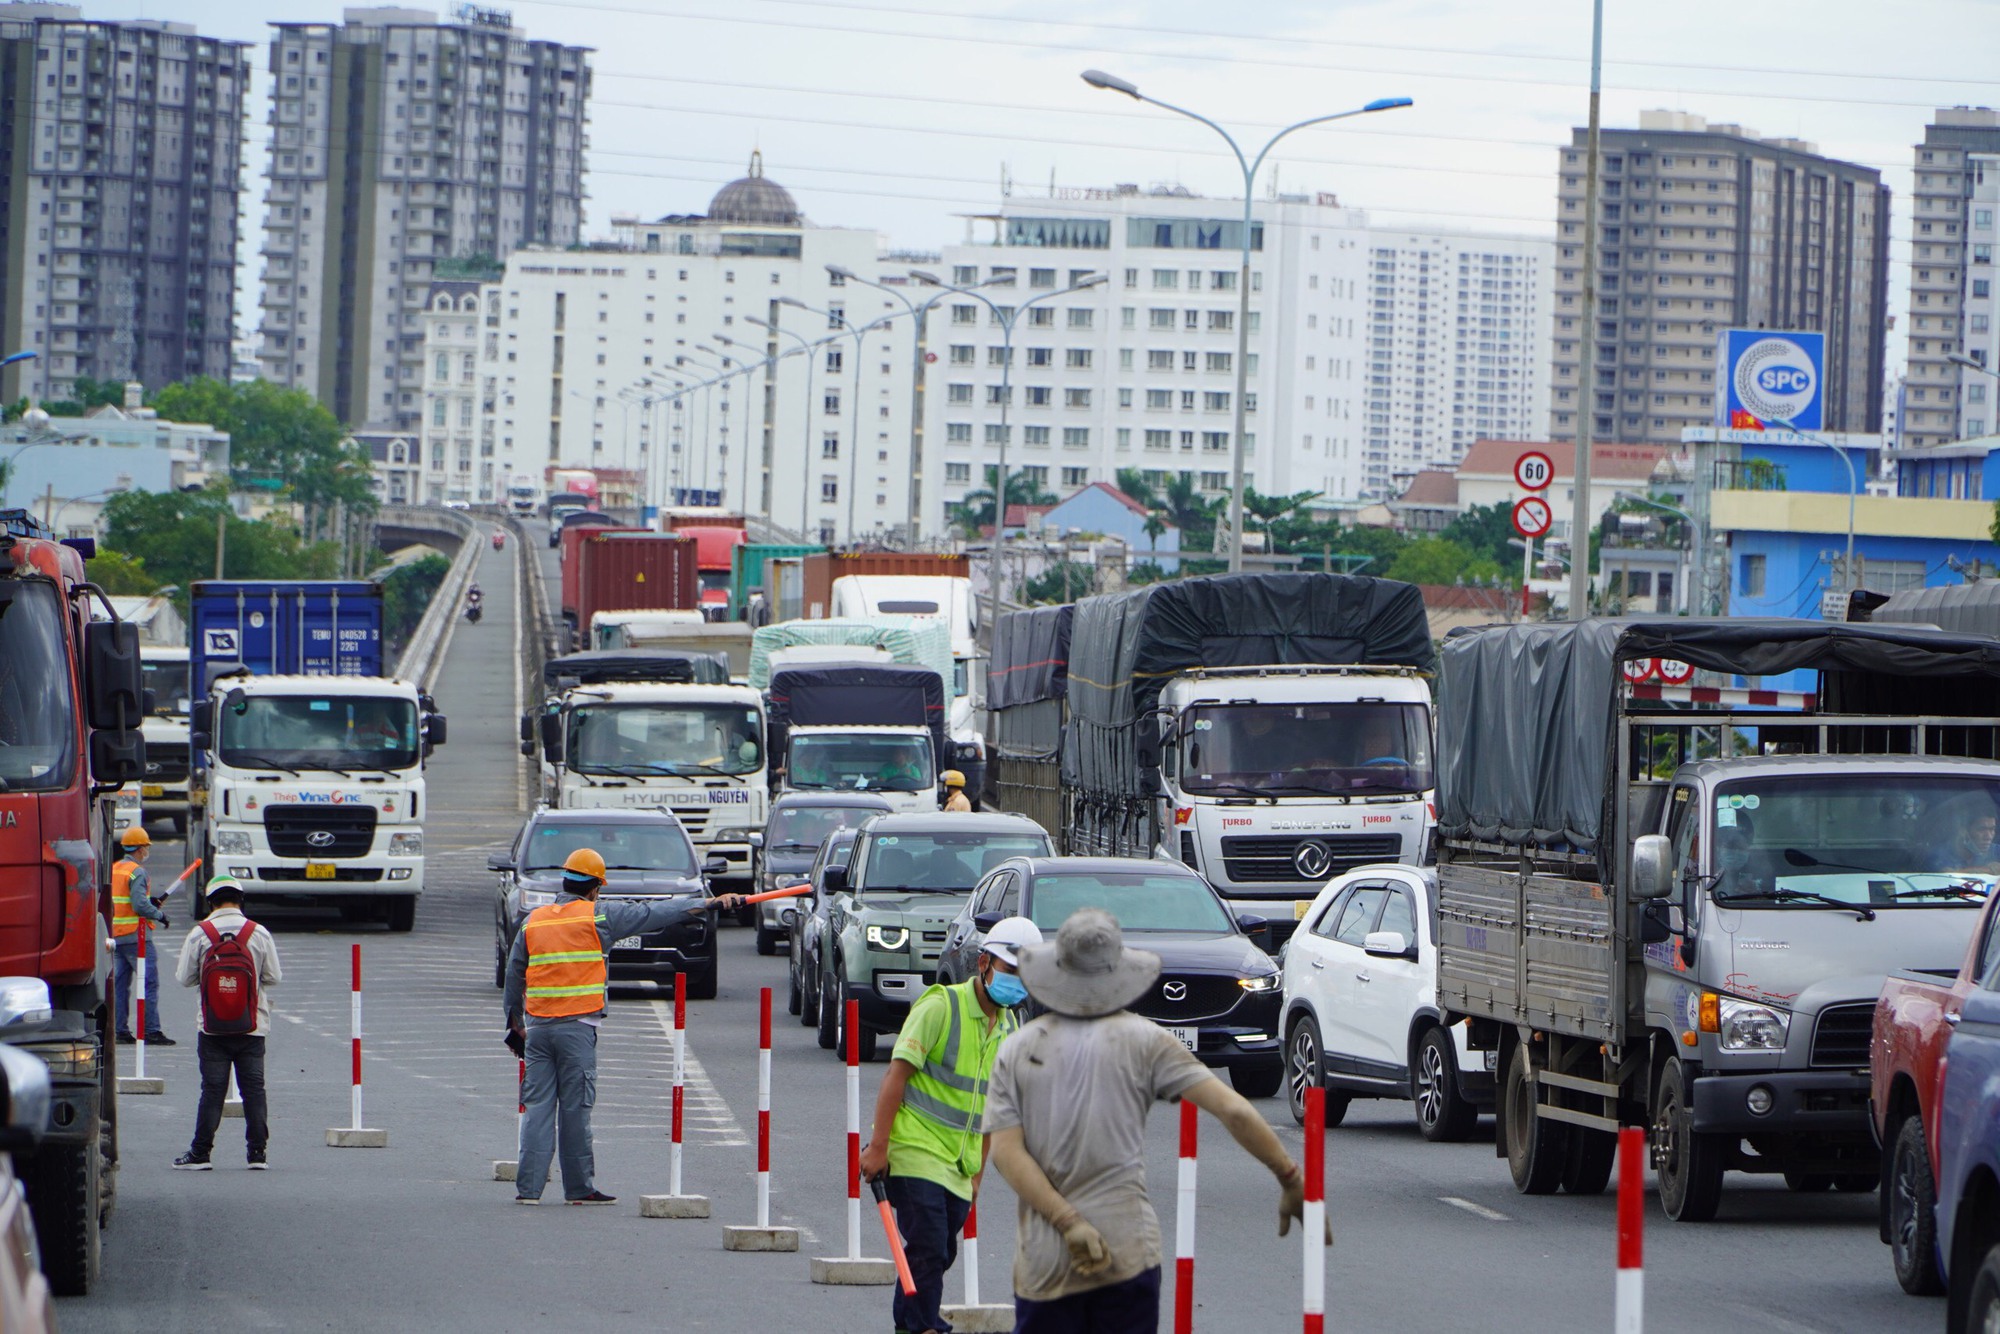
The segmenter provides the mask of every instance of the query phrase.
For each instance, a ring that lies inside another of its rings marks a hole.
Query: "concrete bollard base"
[[[386,1148],[388,1144],[388,1133],[386,1129],[372,1128],[329,1128],[326,1133],[327,1146],[339,1148]]]
[[[940,1312],[950,1324],[956,1334],[1009,1334],[1015,1327],[1015,1312],[1012,1304],[982,1304],[978,1305],[943,1305]]]
[[[780,1226],[762,1227],[751,1225],[731,1225],[724,1228],[724,1250],[748,1252],[796,1252],[799,1247],[799,1232],[797,1228]]]
[[[223,1106],[222,1114],[225,1118],[240,1119],[244,1118],[243,1102],[239,1099],[234,1100],[226,1100]]]
[[[892,1260],[879,1258],[814,1257],[809,1260],[810,1281],[816,1284],[847,1286],[869,1286],[890,1285],[897,1282],[898,1276]]]
[[[513,1160],[494,1160],[492,1165],[493,1169],[493,1179],[502,1182],[511,1182],[516,1180],[517,1168],[517,1162]]]
[[[640,1216],[644,1218],[679,1219],[707,1219],[712,1215],[709,1197],[694,1195],[641,1195],[640,1200]]]
[[[119,1077],[116,1082],[117,1092],[126,1095],[163,1095],[165,1091],[165,1082],[162,1077]]]

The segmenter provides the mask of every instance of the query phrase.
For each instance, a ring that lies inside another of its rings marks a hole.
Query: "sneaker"
[[[168,1046],[174,1046],[178,1045],[176,1041],[163,1033],[153,1033],[148,1035],[146,1040],[149,1045]]]
[[[528,1196],[524,1195],[517,1195],[514,1201],[517,1205],[526,1206],[537,1206],[540,1202],[539,1197]]]
[[[269,1170],[266,1151],[262,1149],[249,1149],[247,1153],[247,1164],[248,1170],[259,1171]]]
[[[212,1171],[212,1165],[209,1157],[189,1151],[176,1158],[172,1165],[176,1170],[197,1171]]]
[[[586,1196],[565,1200],[566,1204],[573,1205],[610,1205],[616,1203],[616,1197],[595,1190]]]
[[[116,1042],[120,1045],[134,1045],[136,1040],[133,1034],[121,1031],[116,1034]]]

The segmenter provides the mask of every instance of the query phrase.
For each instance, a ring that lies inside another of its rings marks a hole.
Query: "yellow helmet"
[[[142,827],[135,825],[124,830],[120,836],[120,845],[126,848],[145,847],[150,845],[152,841],[146,830]]]
[[[606,875],[606,864],[602,856],[593,849],[581,848],[571,853],[565,861],[563,869],[568,874],[602,881]]]
[[[957,787],[962,788],[965,784],[965,778],[961,771],[954,769],[947,769],[942,772],[941,776],[942,780],[947,787]]]

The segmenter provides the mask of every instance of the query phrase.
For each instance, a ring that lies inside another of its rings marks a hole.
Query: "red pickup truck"
[[[1956,969],[1914,969],[1891,974],[1885,981],[1874,1012],[1870,1058],[1872,1123],[1883,1149],[1880,1200],[1881,1239],[1890,1246],[1896,1277],[1905,1291],[1913,1295],[1934,1295],[1944,1292],[1934,1213],[1938,1187],[1934,1162],[1946,1044],[1958,1021],[1965,996],[2000,956],[2000,931],[1994,928],[2000,893],[1988,897],[1961,966]],[[1979,886],[1967,885],[1966,893],[1980,893]]]

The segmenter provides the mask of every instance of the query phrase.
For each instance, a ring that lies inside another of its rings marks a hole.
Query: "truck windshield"
[[[2000,824],[2000,782],[1964,776],[1873,775],[1777,775],[1718,784],[1714,797],[1711,895],[1720,903],[1804,909],[1851,905],[1868,908],[1973,906],[1982,901],[2000,875],[2000,845],[1996,845],[1996,824]]]
[[[1429,710],[1421,704],[1378,702],[1198,705],[1184,713],[1181,724],[1181,785],[1188,793],[1263,796],[1370,795],[1419,793],[1433,787]]]
[[[418,764],[420,742],[415,701],[392,697],[323,695],[243,696],[234,692],[219,710],[218,756],[223,764],[246,769],[357,771],[408,769]]]
[[[933,788],[937,782],[932,743],[928,737],[837,734],[794,735],[790,744],[789,786],[810,790],[856,790],[913,792]]]
[[[1048,856],[1050,850],[1047,838],[1029,835],[966,834],[910,834],[884,835],[872,840],[856,888],[864,893],[921,890],[968,892],[990,868],[1010,857]]]
[[[1052,934],[1076,910],[1089,907],[1111,912],[1125,932],[1177,931],[1225,934],[1232,930],[1231,920],[1214,893],[1200,881],[1188,875],[1090,873],[1045,875],[1034,878],[1030,908],[1030,919]]]
[[[761,720],[758,711],[734,704],[626,703],[583,706],[573,710],[570,727],[569,765],[579,772],[630,776],[671,775],[745,775],[762,767]]]
[[[63,611],[56,588],[46,583],[23,581],[0,591],[0,791],[55,790],[68,785],[75,767],[75,713],[62,623]]]
[[[154,713],[162,715],[186,716],[189,711],[189,664],[185,661],[162,661],[142,659],[142,686],[154,693]]]

